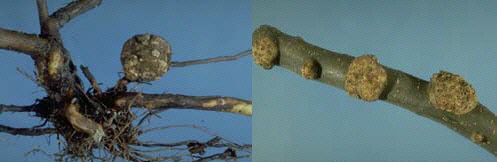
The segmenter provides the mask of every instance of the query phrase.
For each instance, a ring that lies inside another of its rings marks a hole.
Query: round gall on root
[[[473,110],[476,106],[478,101],[476,95],[475,91],[471,85],[462,77],[458,75],[443,71],[439,71],[441,72],[433,74],[430,80],[429,89],[429,100],[434,107],[449,112],[451,112],[457,115],[461,115],[469,112]]]
[[[311,58],[306,58],[301,68],[301,76],[305,78],[306,79],[316,79],[320,78],[321,72],[321,67],[319,63],[315,60]]]
[[[350,65],[349,65],[347,73],[345,77],[345,88],[349,95],[353,96],[368,102],[378,100],[383,90],[386,86],[387,82],[387,75],[386,71],[378,62],[375,56],[371,55],[364,55],[354,59]]]
[[[171,48],[169,44],[166,40],[161,37],[157,35],[147,34],[140,34],[134,36],[126,41],[123,47],[121,54],[121,61],[125,75],[126,79],[133,81],[150,81],[157,80],[166,73],[169,67],[172,53]]]

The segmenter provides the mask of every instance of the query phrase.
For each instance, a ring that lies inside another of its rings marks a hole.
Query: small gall
[[[301,76],[305,78],[306,79],[316,79],[320,78],[321,72],[321,67],[319,63],[315,60],[311,58],[308,58],[304,59],[304,62],[301,68]]]
[[[465,114],[471,111],[475,108],[478,103],[476,93],[473,87],[461,76],[444,71],[439,71],[441,72],[433,74],[430,80],[428,91],[429,99],[430,103],[436,108],[459,115]]]
[[[347,73],[345,77],[345,88],[349,95],[353,96],[368,102],[378,100],[383,91],[386,86],[387,82],[387,75],[386,71],[378,62],[376,57],[372,55],[364,55],[354,59],[350,65],[349,65]]]
[[[475,132],[473,132],[470,137],[473,142],[481,144],[486,143],[487,143],[487,140],[485,136],[479,133]]]

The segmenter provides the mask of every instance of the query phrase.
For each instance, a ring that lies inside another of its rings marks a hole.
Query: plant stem
[[[488,109],[479,102],[474,110],[465,114],[459,115],[436,108],[430,102],[428,96],[428,88],[429,82],[398,70],[382,65],[387,73],[387,85],[383,90],[379,99],[403,108],[444,125],[470,140],[491,153],[497,157],[497,136],[495,135],[497,130],[497,117]],[[263,25],[254,31],[253,36],[253,51],[254,62],[262,61],[260,54],[256,49],[271,51],[266,49],[271,47],[258,45],[262,39],[277,41],[271,44],[275,44],[279,55],[273,61],[271,66],[264,64],[260,66],[270,69],[274,65],[279,66],[302,76],[301,68],[304,66],[305,61],[310,59],[315,60],[320,67],[318,77],[313,80],[345,90],[345,81],[348,68],[355,57],[348,55],[335,52],[321,48],[306,42],[301,38],[288,35],[273,27]]]

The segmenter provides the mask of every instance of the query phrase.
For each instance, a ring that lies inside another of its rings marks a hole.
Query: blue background
[[[65,46],[69,50],[76,65],[84,64],[89,67],[99,82],[103,83],[102,87],[107,88],[113,86],[119,78],[117,73],[122,71],[119,58],[121,49],[124,42],[135,34],[144,33],[152,33],[164,36],[173,47],[173,61],[180,61],[235,54],[250,48],[251,34],[251,1],[192,1],[119,1],[105,0],[100,6],[74,19],[61,30]],[[172,68],[161,80],[152,82],[153,85],[140,85],[139,91],[154,93],[177,93],[189,95],[219,95],[230,96],[251,100],[251,70],[252,60],[249,56],[237,61],[180,68]],[[252,143],[251,118],[244,116],[226,113],[186,110],[170,110],[160,114],[162,119],[154,118],[150,126],[161,126],[173,124],[193,124],[208,127],[210,131],[241,144]],[[28,56],[0,49],[0,104],[10,104],[27,105],[31,104],[38,98],[45,96],[43,90],[14,70],[18,67],[30,73],[34,70],[33,62]],[[53,154],[59,150],[55,136],[32,137],[12,136],[0,132],[0,161],[52,161],[47,157],[40,154],[24,156],[31,148],[38,147]],[[39,33],[38,18],[35,1],[3,1],[0,7],[0,27],[32,33]],[[164,142],[170,142],[187,139],[207,140],[213,138],[197,130],[187,129],[174,129],[148,136],[143,140],[156,140]],[[0,118],[1,124],[17,127],[30,127],[41,123],[40,119],[32,117],[25,113],[1,113]],[[65,5],[70,1],[55,1],[49,0],[49,7],[50,13]]]
[[[253,25],[254,29],[260,25],[267,24],[277,27],[288,34],[300,36],[309,42],[331,50],[357,56],[367,53],[375,54],[381,63],[428,80],[432,74],[442,69],[462,75],[473,85],[481,102],[497,113],[497,101],[495,96],[497,79],[496,63],[497,57],[497,19],[496,1],[312,1],[270,1],[254,0]],[[306,80],[293,73],[278,67],[268,71],[254,64],[252,68],[253,83],[254,119],[253,123],[254,161],[324,161],[330,159],[352,161],[495,161],[495,157],[471,142],[447,128],[430,120],[416,115],[401,108],[382,102],[367,103],[348,96],[344,91],[316,82]]]

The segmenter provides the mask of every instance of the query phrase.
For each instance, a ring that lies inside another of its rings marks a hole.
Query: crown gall
[[[252,44],[252,48],[253,52],[252,53],[255,64],[259,64],[262,68],[270,70],[275,64],[277,64],[279,57],[279,51],[278,42],[276,38],[277,36],[278,31],[275,29],[271,27],[267,26],[261,26],[261,27],[255,30],[253,34]]]
[[[316,79],[320,78],[321,72],[321,67],[319,63],[315,60],[311,58],[307,58],[303,60],[305,61],[304,62],[300,70],[301,70],[301,76],[305,78],[306,79]]]
[[[378,62],[376,57],[372,55],[364,55],[359,57],[355,58],[349,66],[345,78],[345,88],[349,95],[353,96],[368,102],[378,100],[383,90],[386,86],[387,80],[387,75],[386,71]]]
[[[476,143],[480,144],[484,144],[488,142],[487,138],[483,135],[477,132],[472,132],[472,133],[470,137],[471,140]]]
[[[465,114],[471,111],[476,107],[477,103],[477,99],[475,91],[473,87],[461,76],[444,71],[439,71],[441,72],[433,74],[430,80],[428,91],[430,103],[436,108],[459,115]]]
[[[151,81],[160,79],[167,71],[169,67],[172,53],[171,48],[169,44],[166,40],[161,37],[157,35],[147,34],[140,34],[134,36],[126,41],[123,47],[121,54],[121,61],[125,75],[126,79],[133,81]]]
[[[278,52],[277,41],[268,37],[261,37],[261,38],[254,40],[252,45],[254,62],[259,65],[265,69],[271,69],[275,64],[276,60],[278,57]]]

